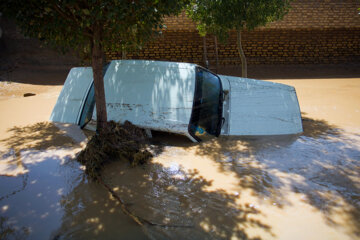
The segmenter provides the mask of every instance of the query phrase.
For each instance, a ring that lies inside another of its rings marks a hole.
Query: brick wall
[[[337,63],[360,62],[360,28],[343,28],[341,29],[263,29],[245,33],[243,39],[244,50],[248,61],[251,64],[282,63]],[[219,56],[220,64],[225,65],[240,64],[236,50],[236,38],[235,33],[232,33],[229,44],[224,46],[219,46]]]
[[[319,29],[328,28],[349,28],[360,27],[360,16],[357,10],[360,6],[360,0],[296,0],[291,4],[292,8],[290,9],[289,14],[285,16],[283,20],[269,24],[269,28],[281,28],[285,29],[298,28],[315,28]]]
[[[283,20],[273,23],[250,32],[243,32],[243,41],[244,49],[249,64],[286,63],[337,63],[360,62],[360,16],[357,10],[360,6],[360,0],[297,0],[292,3],[292,8]],[[146,46],[143,50],[126,54],[128,59],[147,59],[173,61],[193,62],[203,65],[203,39],[197,33],[195,24],[183,14],[177,17],[169,17],[164,20],[167,27],[162,36]],[[237,53],[235,33],[230,33],[228,43],[224,45],[218,44],[219,65],[239,65],[240,63]],[[213,36],[206,36],[208,58],[211,65],[215,65],[215,49]],[[117,52],[108,52],[108,59],[121,59],[121,54]]]

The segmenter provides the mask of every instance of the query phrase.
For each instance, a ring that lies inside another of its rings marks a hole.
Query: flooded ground
[[[71,126],[58,126],[46,122],[62,86],[32,85],[0,82],[0,109],[2,116],[0,122],[0,239],[194,239],[360,239],[360,78],[327,78],[271,79],[274,81],[295,86],[303,116],[304,133],[298,136],[278,136],[255,138],[224,137],[200,144],[194,144],[179,136],[155,133],[153,141],[156,157],[148,165],[133,169],[125,163],[114,163],[106,167],[103,173],[103,179],[124,202],[132,213],[151,223],[141,227],[122,212],[119,202],[101,185],[87,181],[80,166],[72,158],[83,147],[85,136]],[[35,92],[36,96],[22,97],[24,92]]]

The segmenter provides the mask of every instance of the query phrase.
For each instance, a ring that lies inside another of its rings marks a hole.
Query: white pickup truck
[[[272,135],[297,134],[303,131],[300,110],[296,93],[293,87],[277,83],[230,76],[217,75],[195,64],[171,62],[138,60],[113,60],[105,68],[104,81],[108,119],[120,122],[127,120],[144,129],[170,132],[184,135],[196,143],[211,136],[228,135]],[[77,124],[83,127],[92,119],[96,121],[94,90],[92,68],[88,67],[80,67],[71,69],[51,115],[50,121]]]

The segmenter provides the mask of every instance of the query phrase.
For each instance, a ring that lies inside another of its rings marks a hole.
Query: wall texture
[[[292,8],[283,20],[269,24],[268,26],[259,28],[253,31],[243,33],[243,41],[244,49],[249,64],[308,63],[339,63],[360,62],[360,16],[357,10],[360,6],[360,0],[295,0],[292,4]],[[140,51],[127,54],[127,58],[138,59],[147,59],[192,62],[203,65],[203,39],[198,35],[195,24],[183,14],[177,17],[171,17],[164,19],[168,29],[159,37]],[[240,64],[237,52],[235,33],[230,33],[228,44],[218,46],[219,65],[236,65]],[[211,65],[215,65],[215,45],[213,36],[207,36],[206,41],[208,56]],[[121,53],[115,52],[108,52],[108,59],[121,59]]]
[[[0,16],[0,27],[3,33],[0,39],[0,71],[4,70],[8,70],[22,64],[52,65],[64,65],[69,66],[74,65],[78,65],[80,61],[76,57],[69,54],[64,55],[57,51],[48,47],[42,45],[40,41],[36,39],[25,37],[16,26],[14,22],[10,20]]]

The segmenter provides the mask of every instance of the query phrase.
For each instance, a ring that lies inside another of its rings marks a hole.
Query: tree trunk
[[[209,68],[209,63],[207,57],[207,48],[206,44],[207,46],[206,40],[206,36],[204,36],[203,39],[203,56],[204,64],[207,69]]]
[[[122,58],[120,59],[125,60],[127,57],[127,53],[125,49],[126,48],[122,46],[121,49],[122,49],[121,54],[122,54]]]
[[[239,29],[237,29],[237,40],[238,50],[242,65],[242,77],[247,78],[247,63],[245,54],[242,47],[241,36],[241,30]]]
[[[218,49],[217,40],[217,36],[214,36],[215,51],[216,63],[216,74],[218,71],[219,66],[218,55]]]
[[[100,40],[101,40],[101,30],[99,26],[94,26],[94,36],[92,42],[92,64],[93,74],[95,93],[96,110],[97,122],[97,132],[101,132],[105,125],[107,121],[107,116],[105,96],[104,86],[103,73],[103,52]]]

